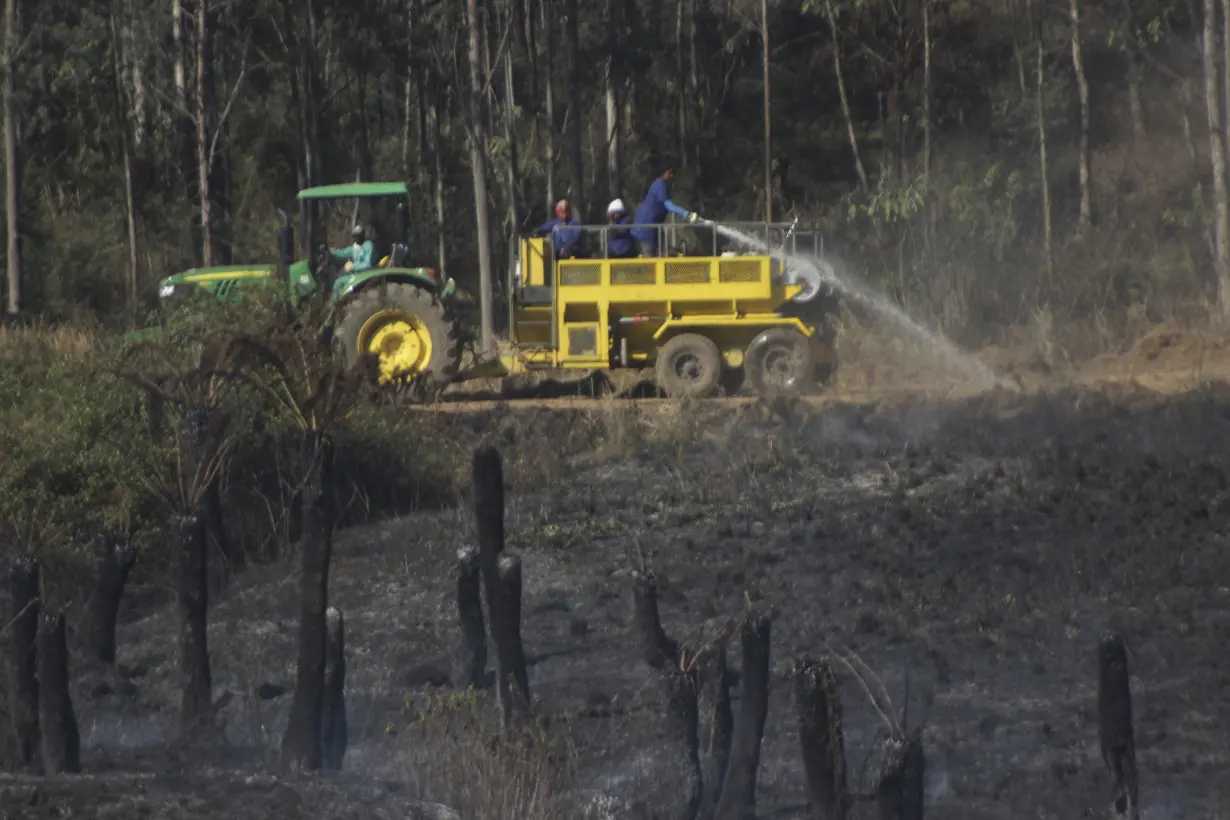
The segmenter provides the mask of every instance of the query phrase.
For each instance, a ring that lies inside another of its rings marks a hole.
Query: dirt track
[[[562,817],[648,817],[635,806],[658,788],[653,772],[662,703],[652,672],[636,659],[628,575],[635,551],[646,551],[661,579],[667,632],[685,639],[705,621],[741,611],[746,594],[774,605],[774,690],[761,772],[760,817],[803,817],[800,767],[786,675],[793,657],[848,646],[880,675],[900,711],[909,674],[908,722],[925,726],[932,816],[951,818],[1073,818],[1105,807],[1107,786],[1094,724],[1094,648],[1104,629],[1122,629],[1132,648],[1137,731],[1146,819],[1230,817],[1230,655],[1230,384],[1201,382],[1230,372],[1219,356],[1178,364],[1157,355],[1104,360],[1061,380],[1021,375],[1027,390],[965,397],[929,377],[926,389],[843,391],[781,416],[750,399],[716,400],[685,409],[668,402],[637,402],[631,415],[605,400],[562,399],[449,407],[439,422],[501,446],[509,473],[509,545],[523,554],[526,571],[525,640],[532,659],[531,686],[555,732],[572,739],[576,772],[561,789]],[[424,684],[439,678],[454,639],[450,563],[457,547],[473,538],[469,512],[457,507],[339,533],[332,599],[348,615],[350,750],[343,778],[326,778],[329,800],[295,780],[272,782],[255,802],[250,784],[279,739],[290,697],[257,698],[260,685],[293,683],[295,570],[278,566],[252,576],[217,604],[211,636],[232,749],[203,759],[172,750],[174,645],[166,614],[140,614],[121,631],[120,663],[132,688],[103,695],[84,682],[77,692],[89,767],[176,775],[142,804],[160,817],[344,817],[365,805],[377,817],[417,791],[488,818],[464,783],[443,784],[440,770],[457,743],[416,729],[411,716],[425,703]],[[23,817],[86,816],[80,785],[43,785],[38,805],[0,780],[0,811]],[[882,727],[856,684],[843,680],[851,764],[860,768]],[[104,773],[90,817],[133,801]],[[599,795],[622,811],[586,814]]]

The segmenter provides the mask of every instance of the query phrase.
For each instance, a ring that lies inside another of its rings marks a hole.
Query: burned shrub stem
[[[669,794],[673,795],[669,805],[663,808],[663,817],[672,820],[695,820],[702,798],[702,775],[699,754],[699,717],[696,676],[691,672],[672,668],[663,675],[667,696],[667,730],[671,743],[667,765]]]
[[[726,649],[724,644],[719,644],[701,669],[702,695],[708,711],[708,729],[702,745],[706,758],[703,775],[703,793],[698,815],[699,820],[713,820],[722,792],[722,786],[729,764],[734,724],[730,693],[731,684],[726,661]]]
[[[187,515],[173,521],[172,525],[177,537],[178,578],[179,638],[181,685],[181,721],[184,731],[190,733],[197,730],[210,713],[212,688],[207,632],[208,586],[207,534],[204,520],[199,515]]]
[[[116,657],[116,632],[119,607],[128,578],[137,559],[137,553],[131,544],[121,543],[109,535],[98,535],[91,544],[91,550],[94,560],[95,573],[94,586],[88,605],[88,617],[85,630],[87,650],[93,658],[107,664],[114,664]]]
[[[76,773],[80,771],[80,737],[70,693],[66,628],[63,613],[43,615],[38,634],[38,657],[37,664],[39,681],[38,710],[41,737],[40,752],[44,774]]]
[[[800,740],[811,820],[844,820],[849,802],[846,779],[847,775],[840,697],[833,669],[826,659],[819,662],[802,661],[795,666],[794,684]]]
[[[302,437],[300,453],[301,472],[304,477],[302,488],[302,527],[300,543],[301,574],[300,585],[300,624],[296,683],[289,721],[281,746],[283,765],[291,769],[316,770],[322,766],[322,727],[325,699],[328,587],[333,531],[335,521],[333,475],[333,448],[328,436],[308,432]]]
[[[24,769],[37,771],[40,767],[39,752],[39,688],[37,674],[37,646],[40,606],[40,571],[37,563],[28,559],[18,559],[7,567],[4,578],[9,604],[5,622],[10,625],[7,666],[8,707],[12,732],[16,743],[17,766]]]
[[[1117,816],[1135,819],[1138,815],[1139,791],[1127,650],[1126,643],[1121,636],[1112,634],[1102,638],[1098,650],[1098,698],[1097,709],[1099,738],[1102,757],[1112,777],[1112,807]]]
[[[888,743],[886,761],[881,770],[876,796],[881,820],[923,820],[925,805],[925,755],[920,732],[914,732],[908,736],[892,738]]]
[[[640,645],[642,659],[653,668],[661,671],[674,666],[679,652],[679,645],[667,636],[662,626],[657,601],[657,582],[652,571],[634,572],[634,619]]]
[[[487,661],[487,643],[486,628],[482,605],[482,586],[479,550],[472,546],[467,546],[458,551],[456,592],[458,615],[461,637],[454,666],[453,681],[456,688],[477,687],[481,684]]]
[[[529,708],[532,703],[528,679],[527,662],[521,635],[522,574],[520,557],[512,554],[503,554],[497,560],[496,596],[492,612],[492,629],[497,651],[498,695],[506,721],[510,717],[515,707]]]
[[[348,727],[345,702],[345,679],[346,675],[344,621],[342,613],[331,606],[326,612],[326,627],[327,631],[324,700],[322,724],[322,750],[323,764],[326,769],[341,770],[348,742]]]
[[[735,728],[730,759],[715,816],[716,820],[747,820],[755,815],[756,782],[760,761],[763,732],[767,718],[770,681],[770,659],[771,619],[768,614],[753,614],[740,627],[742,655],[742,689],[739,718]]]

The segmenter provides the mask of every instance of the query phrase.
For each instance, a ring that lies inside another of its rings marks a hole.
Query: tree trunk
[[[120,603],[130,573],[137,560],[137,552],[129,543],[120,544],[111,536],[101,535],[95,538],[91,546],[95,567],[95,584],[88,606],[88,620],[85,631],[90,655],[95,659],[107,664],[114,664],[116,656],[116,628]]]
[[[505,110],[504,127],[508,153],[507,171],[508,181],[508,216],[511,233],[515,235],[520,229],[521,221],[519,202],[519,179],[520,173],[517,142],[514,117],[516,104],[514,84],[512,53],[511,46],[506,46],[503,58],[505,96]]]
[[[735,729],[730,762],[716,814],[716,820],[744,820],[755,816],[756,788],[764,728],[767,717],[770,679],[770,654],[771,620],[767,615],[754,615],[743,623],[741,629],[742,656],[743,660],[739,719]]]
[[[546,122],[544,149],[545,156],[544,160],[546,183],[546,206],[545,213],[550,214],[556,201],[556,135],[557,121],[555,103],[554,59],[555,37],[554,4],[553,0],[542,0],[541,7],[545,46],[544,50],[546,63],[544,97]]]
[[[211,178],[212,167],[209,138],[211,124],[214,113],[214,103],[209,16],[211,0],[200,0],[197,16],[196,67],[196,128],[201,241],[201,257],[203,266],[213,265],[215,257],[215,239],[213,226]]]
[[[7,312],[11,315],[18,315],[23,309],[23,271],[21,232],[22,212],[21,184],[22,178],[22,146],[16,84],[16,60],[22,34],[18,0],[5,0],[5,59],[3,82],[5,170],[6,184],[5,203],[7,243],[6,250]]]
[[[805,662],[797,665],[794,676],[794,685],[799,724],[799,732],[811,820],[845,820],[847,798],[847,772],[840,700],[835,676],[828,661],[817,663]]]
[[[1049,180],[1049,167],[1044,102],[1044,48],[1039,27],[1036,48],[1036,125],[1039,143],[1040,182],[1042,191],[1043,229],[1043,246],[1045,269],[1049,283],[1054,284],[1054,263],[1052,210]]]
[[[185,733],[191,735],[204,728],[211,711],[212,697],[212,682],[208,646],[208,553],[206,521],[198,510],[189,515],[179,518],[173,524],[177,535],[178,577],[178,599],[180,622],[181,725]]]
[[[41,740],[41,757],[44,774],[80,773],[80,734],[71,699],[66,628],[63,614],[44,614],[38,635],[37,663],[39,684],[38,705]]]
[[[773,186],[772,163],[771,95],[770,78],[771,57],[769,33],[768,0],[761,0],[763,99],[763,128],[764,140],[763,149],[765,196],[765,223],[773,223]]]
[[[579,20],[579,0],[566,0],[566,18],[567,60],[569,83],[569,142],[570,146],[572,186],[569,199],[578,218],[584,221],[586,213],[584,183],[583,125],[585,117],[581,106]]]
[[[868,178],[862,159],[844,79],[844,75],[840,47],[840,39],[835,9],[832,0],[825,0],[825,9],[831,33],[835,74],[843,115],[846,122],[848,137],[860,185],[865,190],[869,188]]]
[[[326,627],[327,631],[322,739],[322,752],[324,767],[331,770],[341,770],[348,741],[348,727],[345,705],[345,678],[346,674],[345,653],[344,618],[340,610],[330,607],[326,613]]]
[[[622,183],[621,176],[621,133],[619,113],[619,91],[621,80],[621,73],[617,64],[619,45],[619,0],[607,0],[606,74],[605,79],[604,102],[606,122],[606,135],[605,146],[608,182],[608,193],[611,200],[620,196]]]
[[[1079,165],[1080,198],[1078,231],[1082,234],[1086,234],[1092,226],[1092,184],[1090,164],[1090,94],[1081,49],[1080,0],[1070,0],[1072,60],[1077,84],[1080,110],[1079,143],[1078,157]]]
[[[306,4],[303,25],[298,24],[298,18],[287,11],[287,28],[298,32],[298,59],[292,89],[296,92],[299,130],[299,185],[301,189],[319,185],[320,162],[319,153],[320,148],[319,83],[316,50],[317,21],[314,2]],[[300,203],[300,246],[305,257],[311,259],[317,244],[324,237],[317,237],[318,204],[314,201],[305,200]]]
[[[467,0],[466,4],[469,35],[469,69],[471,84],[470,151],[476,213],[476,225],[479,260],[479,284],[481,344],[484,353],[490,354],[494,347],[491,258],[491,242],[488,198],[487,153],[488,139],[486,93],[486,81],[481,68],[481,31],[476,0]]]
[[[1125,641],[1119,635],[1107,635],[1100,643],[1098,651],[1098,721],[1101,755],[1112,776],[1112,804],[1116,815],[1134,820],[1138,817],[1139,791],[1129,673]]]
[[[1223,311],[1230,311],[1230,203],[1227,199],[1226,168],[1226,158],[1221,108],[1222,99],[1218,89],[1218,75],[1216,67],[1217,39],[1216,19],[1217,9],[1217,0],[1204,0],[1204,28],[1203,61],[1206,89],[1206,104],[1209,127],[1215,216],[1214,224],[1215,258],[1218,300]]]
[[[429,107],[430,129],[432,145],[431,150],[433,166],[433,195],[436,223],[437,265],[442,278],[447,273],[447,243],[445,217],[445,189],[442,126],[441,121],[442,109],[441,96],[438,80],[434,78],[430,81],[431,93],[431,103]]]
[[[1195,194],[1200,207],[1207,210],[1209,205],[1202,182],[1204,175],[1197,149],[1189,110],[1193,101],[1189,78],[1179,79],[1180,108],[1180,119],[1195,182]],[[1205,226],[1205,236],[1211,260],[1217,258],[1216,246],[1212,226]]]
[[[684,42],[685,0],[678,0],[675,31],[676,75],[678,118],[677,128],[679,146],[678,151],[681,164],[685,168],[689,166],[689,148],[690,144],[687,111],[687,89],[684,59]]]
[[[40,759],[39,692],[37,673],[37,638],[39,625],[41,599],[39,566],[31,560],[19,559],[8,567],[5,576],[9,609],[5,614],[5,624],[9,625],[7,676],[8,709],[13,737],[16,743],[17,763],[19,767],[37,772],[41,769]]]
[[[459,551],[457,566],[457,605],[461,638],[454,667],[453,684],[458,690],[470,687],[478,688],[481,684],[487,660],[486,628],[482,606],[482,577],[480,555],[478,550],[472,546],[466,546]]]
[[[300,603],[301,607],[296,685],[288,727],[282,741],[282,763],[285,768],[296,770],[316,770],[322,766],[322,733],[325,699],[328,591],[334,521],[333,450],[330,440],[318,433],[305,433],[301,442],[300,466],[304,479],[301,492],[302,511]]]
[[[923,151],[923,177],[925,186],[930,187],[932,160],[932,118],[931,114],[932,92],[932,45],[930,15],[931,0],[922,0],[923,56],[923,76],[922,103],[923,107],[922,122],[924,142]]]

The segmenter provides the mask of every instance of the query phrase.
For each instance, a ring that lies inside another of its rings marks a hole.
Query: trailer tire
[[[761,332],[749,345],[745,355],[745,368],[749,382],[755,391],[763,396],[799,395],[805,392],[814,384],[815,368],[815,357],[808,338],[794,328],[776,327]]]
[[[341,318],[336,327],[335,337],[342,345],[347,363],[353,366],[363,354],[374,354],[380,358],[380,381],[421,381],[424,375],[439,387],[451,381],[459,374],[460,346],[457,327],[449,318],[442,303],[425,289],[408,283],[392,282],[369,287],[353,297],[343,309]]]
[[[659,350],[655,369],[658,386],[669,396],[675,398],[710,396],[717,388],[722,375],[723,363],[720,351],[712,340],[700,334],[686,333],[672,338]]]

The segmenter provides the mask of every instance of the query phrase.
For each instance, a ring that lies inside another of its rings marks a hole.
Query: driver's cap
[[[364,227],[360,224],[356,224],[352,230],[352,236],[357,235],[364,234],[365,232]]]

